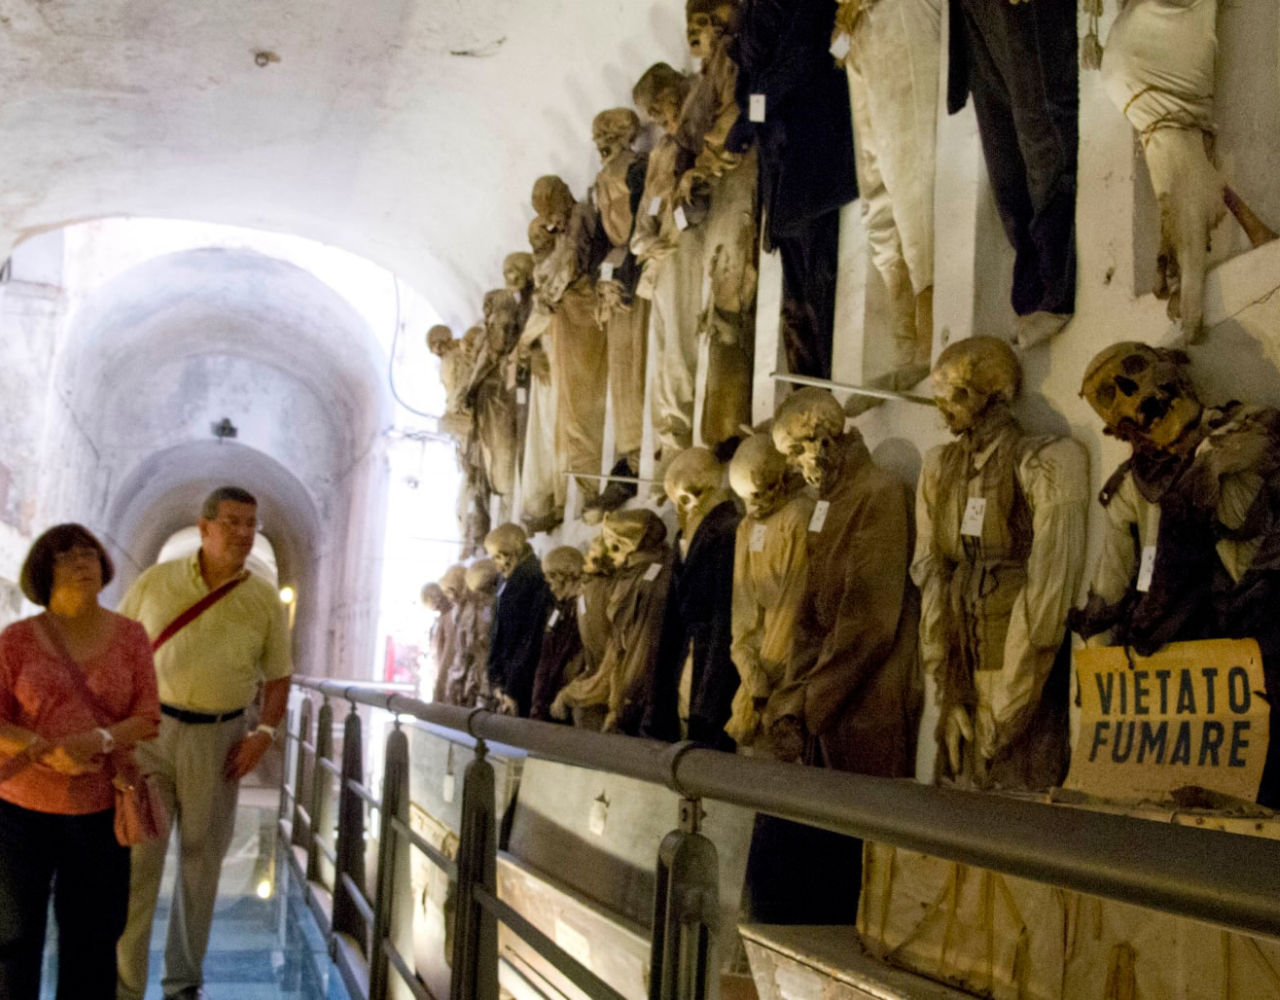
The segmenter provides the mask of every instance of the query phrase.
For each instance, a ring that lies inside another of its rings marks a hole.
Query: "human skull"
[[[678,454],[668,467],[664,479],[664,489],[676,508],[677,516],[683,530],[687,530],[691,520],[705,515],[714,503],[723,481],[723,469],[711,451],[704,447],[691,447]]]
[[[547,257],[555,247],[555,235],[547,229],[543,219],[539,217],[530,222],[527,233],[534,261],[539,262]]]
[[[494,562],[490,559],[480,559],[466,568],[466,585],[468,590],[474,594],[485,595],[491,594],[496,590],[499,574]]]
[[[689,0],[686,4],[686,20],[687,40],[691,55],[695,58],[705,59],[711,56],[723,35],[733,30],[735,5],[725,0]]]
[[[1184,367],[1190,363],[1187,355],[1180,351],[1154,347],[1138,342],[1119,342],[1097,354],[1086,369],[1081,394],[1105,423],[1105,432],[1134,444],[1146,444],[1161,450],[1170,449],[1199,417],[1202,407]]]
[[[523,293],[527,291],[532,282],[534,264],[533,255],[527,252],[519,251],[506,255],[503,262],[503,277],[507,290],[517,294]]]
[[[791,483],[786,459],[774,446],[772,438],[765,434],[755,434],[740,444],[729,465],[729,483],[734,492],[743,500],[748,516],[757,520],[765,518],[781,507],[791,492]]]
[[[576,203],[568,186],[560,177],[553,175],[544,175],[535,182],[532,193],[532,204],[535,211],[550,232],[560,232],[567,228],[570,215]]]
[[[839,446],[844,434],[845,413],[830,391],[814,387],[806,387],[798,390],[785,400],[775,416],[772,431],[773,444],[785,458],[789,466],[799,471],[807,483],[815,488],[820,495],[833,486],[840,472],[841,450]],[[848,434],[859,434],[854,427]]]
[[[504,579],[509,579],[517,565],[529,550],[527,536],[523,528],[513,523],[508,522],[489,532],[484,538],[484,547],[497,569]]]
[[[1005,341],[989,336],[975,336],[950,344],[939,356],[932,372],[935,398],[939,409],[950,430],[957,435],[971,431],[992,403],[1009,404],[1016,396],[1020,387],[1021,372],[1018,360],[1011,347]]]
[[[607,576],[612,574],[616,568],[609,554],[604,536],[601,534],[594,537],[589,543],[584,560],[583,570],[587,575],[596,576]]]
[[[689,79],[666,63],[656,63],[645,72],[633,88],[633,100],[637,108],[651,121],[657,124],[669,135],[675,135],[678,130],[681,112],[689,86]]]
[[[634,552],[659,545],[666,537],[666,527],[653,511],[642,508],[605,513],[602,523],[602,535],[609,558],[615,566],[621,567]]]
[[[439,583],[426,583],[420,593],[422,604],[432,611],[439,612],[447,611],[451,603]]]
[[[603,162],[607,162],[620,153],[629,149],[639,133],[640,127],[639,118],[631,108],[613,108],[601,112],[595,116],[592,126],[592,138]]]
[[[572,546],[561,546],[551,550],[542,560],[542,567],[545,578],[556,601],[563,601],[574,598],[580,593],[585,561],[581,552]]]
[[[457,602],[466,589],[466,567],[461,564],[453,564],[439,580],[439,585],[445,596],[452,602]]]
[[[438,357],[443,357],[454,343],[452,332],[449,327],[442,325],[435,325],[428,330],[426,340],[429,351]]]
[[[486,293],[483,302],[483,312],[487,339],[491,349],[499,353],[504,353],[511,348],[518,333],[516,326],[519,309],[518,301],[512,293],[505,289],[495,289]]]

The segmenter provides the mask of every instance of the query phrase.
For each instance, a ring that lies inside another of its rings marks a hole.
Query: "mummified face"
[[[689,525],[706,514],[715,503],[722,484],[723,470],[710,450],[702,447],[694,447],[681,452],[669,466],[664,479],[664,489],[676,508],[678,520],[683,531],[688,529]]]
[[[543,574],[556,601],[564,601],[576,597],[581,591],[584,561],[583,555],[576,548],[565,546],[552,549],[542,561]]]
[[[603,162],[607,163],[620,153],[627,151],[638,135],[640,126],[638,117],[634,111],[629,108],[614,108],[599,113],[593,121],[593,141]]]
[[[456,346],[450,328],[441,324],[431,327],[427,334],[427,345],[430,352],[436,356],[441,357]]]
[[[585,557],[583,570],[585,574],[593,576],[607,576],[612,574],[616,568],[611,558],[603,535],[598,535],[589,543]]]
[[[818,388],[806,388],[793,393],[781,406],[775,418],[772,435],[775,446],[790,466],[800,473],[808,484],[816,489],[820,495],[833,486],[840,473],[841,450],[839,444],[844,432],[844,412],[830,392]]]
[[[687,40],[690,53],[694,58],[706,59],[711,56],[721,39],[731,26],[734,8],[732,4],[722,4],[714,5],[700,3],[688,5],[687,9],[692,8],[687,14],[686,23]]]
[[[449,568],[441,578],[439,582],[440,587],[444,594],[450,602],[457,602],[466,589],[466,568],[461,564],[455,564]]]
[[[774,446],[772,440],[768,435],[761,434],[750,437],[739,446],[729,465],[729,480],[731,488],[743,500],[748,516],[757,520],[765,518],[782,506],[791,493],[786,459]]]
[[[528,549],[527,536],[522,528],[512,523],[507,523],[493,530],[485,537],[484,546],[494,565],[504,579],[509,578]]]
[[[1012,401],[1016,397],[1020,383],[1021,373],[1017,357],[1007,343],[991,336],[976,336],[952,343],[940,354],[932,374],[936,403],[950,430],[958,436],[972,430],[993,403]]]
[[[474,563],[466,569],[466,586],[468,591],[477,595],[492,595],[496,590],[499,578],[499,574],[493,561],[489,559],[481,559]]]
[[[516,252],[506,255],[503,264],[503,276],[506,289],[517,294],[527,291],[532,281],[534,263],[532,254],[525,252]]]
[[[1136,342],[1122,342],[1103,351],[1094,358],[1086,371],[1081,393],[1104,422],[1106,432],[1123,440],[1164,450],[1171,449],[1198,419],[1202,408],[1184,368],[1190,360],[1180,351],[1155,348]]]

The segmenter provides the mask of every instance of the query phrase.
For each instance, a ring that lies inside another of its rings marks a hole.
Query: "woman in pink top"
[[[115,842],[110,758],[131,754],[135,742],[153,738],[158,731],[159,709],[150,645],[142,625],[100,607],[97,596],[113,575],[112,563],[100,542],[81,525],[63,523],[36,539],[22,568],[21,583],[26,598],[48,610],[0,631],[0,996],[8,1000],[38,1000],[48,898],[52,889],[59,936],[58,1000],[111,1000],[116,990],[116,941],[125,925],[129,884],[129,850]],[[101,719],[85,694],[85,684],[110,720]],[[76,677],[67,655],[78,665],[82,680]]]

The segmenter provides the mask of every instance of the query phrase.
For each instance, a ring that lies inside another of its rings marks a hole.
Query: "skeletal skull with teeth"
[[[1090,362],[1084,377],[1081,394],[1105,423],[1105,432],[1137,446],[1153,447],[1160,450],[1175,450],[1178,442],[1199,417],[1202,408],[1186,372],[1189,358],[1181,351],[1154,347],[1138,342],[1121,342],[1102,351]]]
[[[690,53],[695,58],[707,59],[711,56],[723,36],[734,31],[735,4],[724,0],[689,0],[686,4],[686,33]]]
[[[439,583],[427,583],[421,590],[421,602],[429,611],[442,612],[449,610],[451,603]]]
[[[652,510],[642,509],[608,512],[602,520],[602,536],[605,550],[614,566],[623,567],[634,553],[659,547],[666,536],[666,527]]]
[[[505,285],[508,291],[518,295],[527,293],[533,281],[534,259],[531,253],[520,251],[508,254],[503,260],[503,276]]]
[[[548,230],[543,220],[539,217],[531,221],[527,230],[527,235],[532,251],[532,256],[535,263],[542,261],[549,255],[554,248],[555,242],[555,234]]]
[[[770,436],[765,434],[757,434],[746,439],[738,448],[729,465],[729,482],[731,487],[743,501],[749,517],[759,520],[767,517],[782,506],[795,491],[799,484],[789,471],[785,457],[776,449]]]
[[[571,214],[576,203],[568,186],[560,177],[553,175],[544,175],[535,182],[532,193],[532,206],[545,227],[552,233],[561,232],[567,228]]]
[[[570,546],[561,546],[551,550],[542,560],[543,573],[554,598],[558,602],[574,598],[581,592],[584,567],[584,557],[578,549]]]
[[[619,154],[629,149],[639,134],[640,126],[639,119],[635,111],[629,108],[613,108],[601,112],[593,119],[592,130],[593,141],[603,162],[607,163]]]
[[[962,435],[976,428],[992,406],[1006,406],[1017,396],[1021,375],[1019,363],[1011,347],[1002,340],[988,336],[976,336],[953,343],[940,354],[932,372],[936,403],[950,430],[957,435]]]
[[[776,448],[786,459],[789,466],[797,470],[821,495],[833,486],[840,476],[845,417],[844,410],[828,390],[807,386],[795,392],[784,401],[773,420],[772,437]],[[849,434],[859,434],[854,428]]]
[[[531,549],[524,529],[513,523],[506,523],[488,533],[484,540],[484,548],[492,559],[497,570],[504,579],[509,579],[517,565]]]
[[[693,447],[680,452],[668,467],[664,479],[665,492],[674,504],[681,529],[688,538],[703,518],[723,497],[723,468],[710,450],[704,447]]]

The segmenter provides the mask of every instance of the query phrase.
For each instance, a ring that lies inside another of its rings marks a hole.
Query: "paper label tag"
[[[753,526],[750,538],[750,542],[749,551],[754,553],[763,552],[767,534],[767,527],[763,524],[757,524]]]
[[[1147,593],[1150,589],[1153,577],[1157,548],[1153,545],[1149,545],[1142,548],[1136,588],[1139,593]]]
[[[808,528],[808,532],[821,532],[825,524],[830,505],[829,501],[819,500],[815,505]]]
[[[548,620],[546,628],[548,630],[552,629],[558,621],[560,616],[560,612],[559,609],[554,609]]]
[[[983,529],[987,500],[983,497],[970,497],[967,502],[961,525],[961,534],[966,536],[981,537]]]
[[[613,281],[615,269],[613,264],[606,261],[600,266],[600,280],[607,281]]]
[[[652,582],[656,580],[660,573],[662,568],[662,564],[658,562],[650,563],[643,576],[643,579],[648,582]]]
[[[455,777],[452,773],[448,773],[444,776],[442,792],[443,800],[447,803],[453,803],[455,796]]]
[[[594,800],[588,818],[588,829],[593,835],[602,836],[604,832],[607,817],[608,803],[603,794]]]
[[[523,405],[527,403],[528,399],[528,390],[524,387],[518,387],[516,391],[516,397],[518,405]]]
[[[835,39],[830,47],[830,51],[833,57],[838,60],[844,60],[851,48],[851,42],[848,34],[841,34]]]
[[[688,228],[688,222],[684,210],[682,206],[677,206],[673,212],[673,216],[675,224],[678,230],[682,231]]]
[[[577,602],[578,611],[580,615],[586,615],[587,609],[585,595],[579,595]]]
[[[766,121],[766,95],[761,93],[754,93],[749,96],[748,116],[750,121],[760,123]]]
[[[648,212],[650,216],[657,216],[660,214],[662,206],[662,197],[659,195],[653,197],[649,205]]]
[[[509,390],[516,388],[517,372],[514,364],[507,365],[505,376],[505,387]]]

